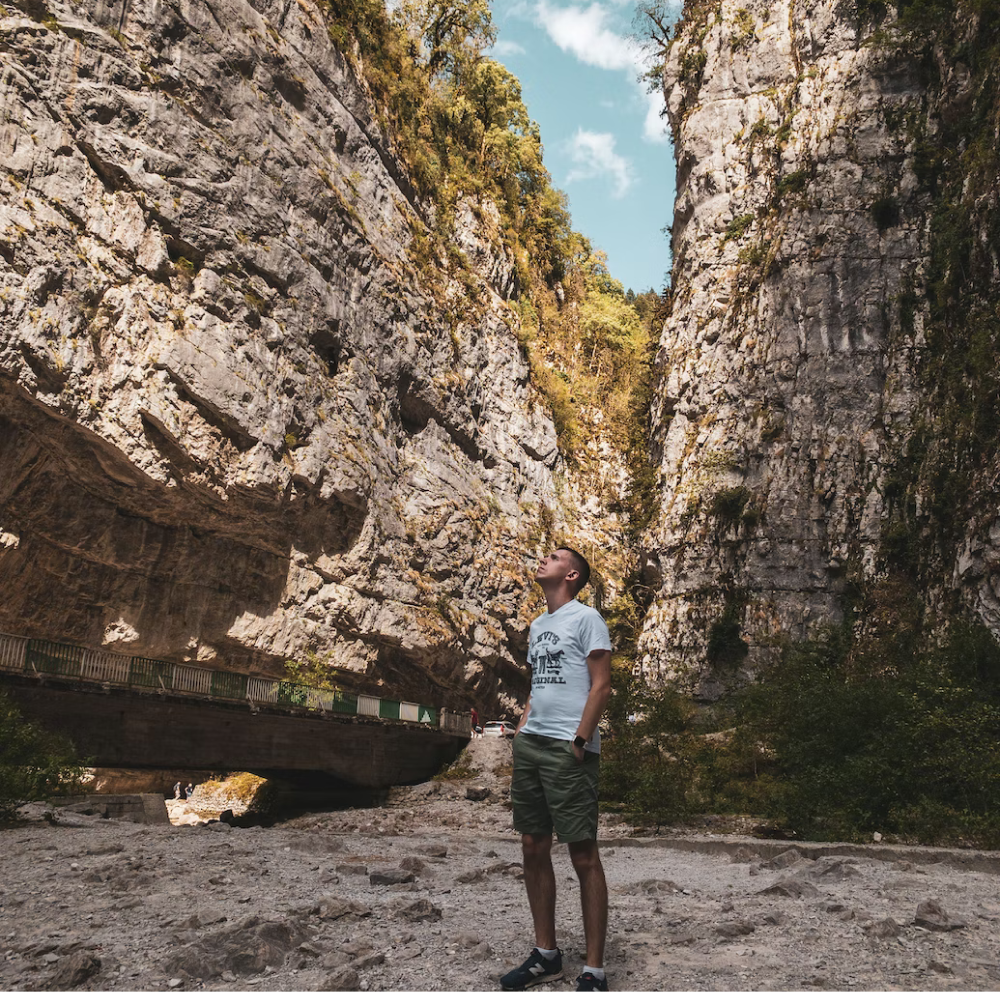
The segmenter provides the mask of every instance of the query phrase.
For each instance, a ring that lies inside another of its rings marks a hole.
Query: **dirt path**
[[[506,743],[492,740],[476,748],[477,778],[398,791],[385,808],[313,814],[274,828],[233,829],[224,824],[155,828],[61,813],[62,825],[36,824],[0,833],[0,984],[3,988],[204,989],[495,989],[498,976],[525,956],[531,942],[516,839],[502,801]],[[766,861],[738,841],[713,854],[632,842],[613,824],[603,853],[612,897],[608,968],[612,989],[991,989],[1000,986],[1000,895],[997,875],[948,863],[891,862],[868,857],[832,856],[803,861],[793,852]],[[583,949],[575,880],[564,848],[556,856],[559,940],[566,956],[566,979],[550,988],[574,988]],[[468,786],[492,790],[484,801],[465,798]]]

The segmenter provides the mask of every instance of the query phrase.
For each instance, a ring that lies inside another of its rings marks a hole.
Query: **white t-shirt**
[[[595,650],[612,650],[608,627],[597,611],[574,599],[560,607],[553,613],[546,612],[534,620],[530,626],[528,656],[532,666],[532,684],[528,719],[522,729],[526,732],[570,741],[575,738],[591,686],[587,657]],[[596,729],[585,750],[600,753],[600,732]]]

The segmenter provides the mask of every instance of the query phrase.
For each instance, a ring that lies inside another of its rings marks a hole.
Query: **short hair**
[[[577,571],[579,572],[579,578],[573,591],[575,595],[586,586],[590,579],[591,569],[587,560],[584,556],[574,549],[564,545],[555,549],[565,551],[570,554]]]

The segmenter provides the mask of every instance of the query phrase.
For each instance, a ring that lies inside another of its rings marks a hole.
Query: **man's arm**
[[[520,732],[527,720],[531,706],[530,694],[521,717],[516,729],[515,734]]]
[[[611,650],[594,650],[587,656],[587,663],[591,681],[591,686],[576,734],[589,741],[595,731],[609,699],[611,691]],[[573,746],[578,761],[583,761],[584,749]]]

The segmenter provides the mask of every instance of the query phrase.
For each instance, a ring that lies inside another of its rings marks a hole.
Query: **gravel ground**
[[[0,985],[4,988],[203,989],[495,989],[498,976],[524,958],[530,946],[529,916],[521,882],[520,851],[502,800],[510,745],[500,741],[474,742],[477,777],[457,783],[433,783],[393,793],[386,807],[306,815],[277,827],[239,829],[223,824],[155,828],[59,812],[56,824],[36,823],[3,832],[0,883]],[[613,989],[993,989],[1000,985],[1000,896],[996,874],[964,868],[945,852],[937,863],[847,855],[802,859],[793,851],[766,859],[736,838],[716,854],[685,851],[625,837],[624,825],[609,823],[603,852],[612,900],[607,971]],[[567,978],[548,987],[573,989],[584,951],[575,879],[564,847],[556,851],[559,937]],[[483,801],[465,798],[468,786],[491,790]]]

